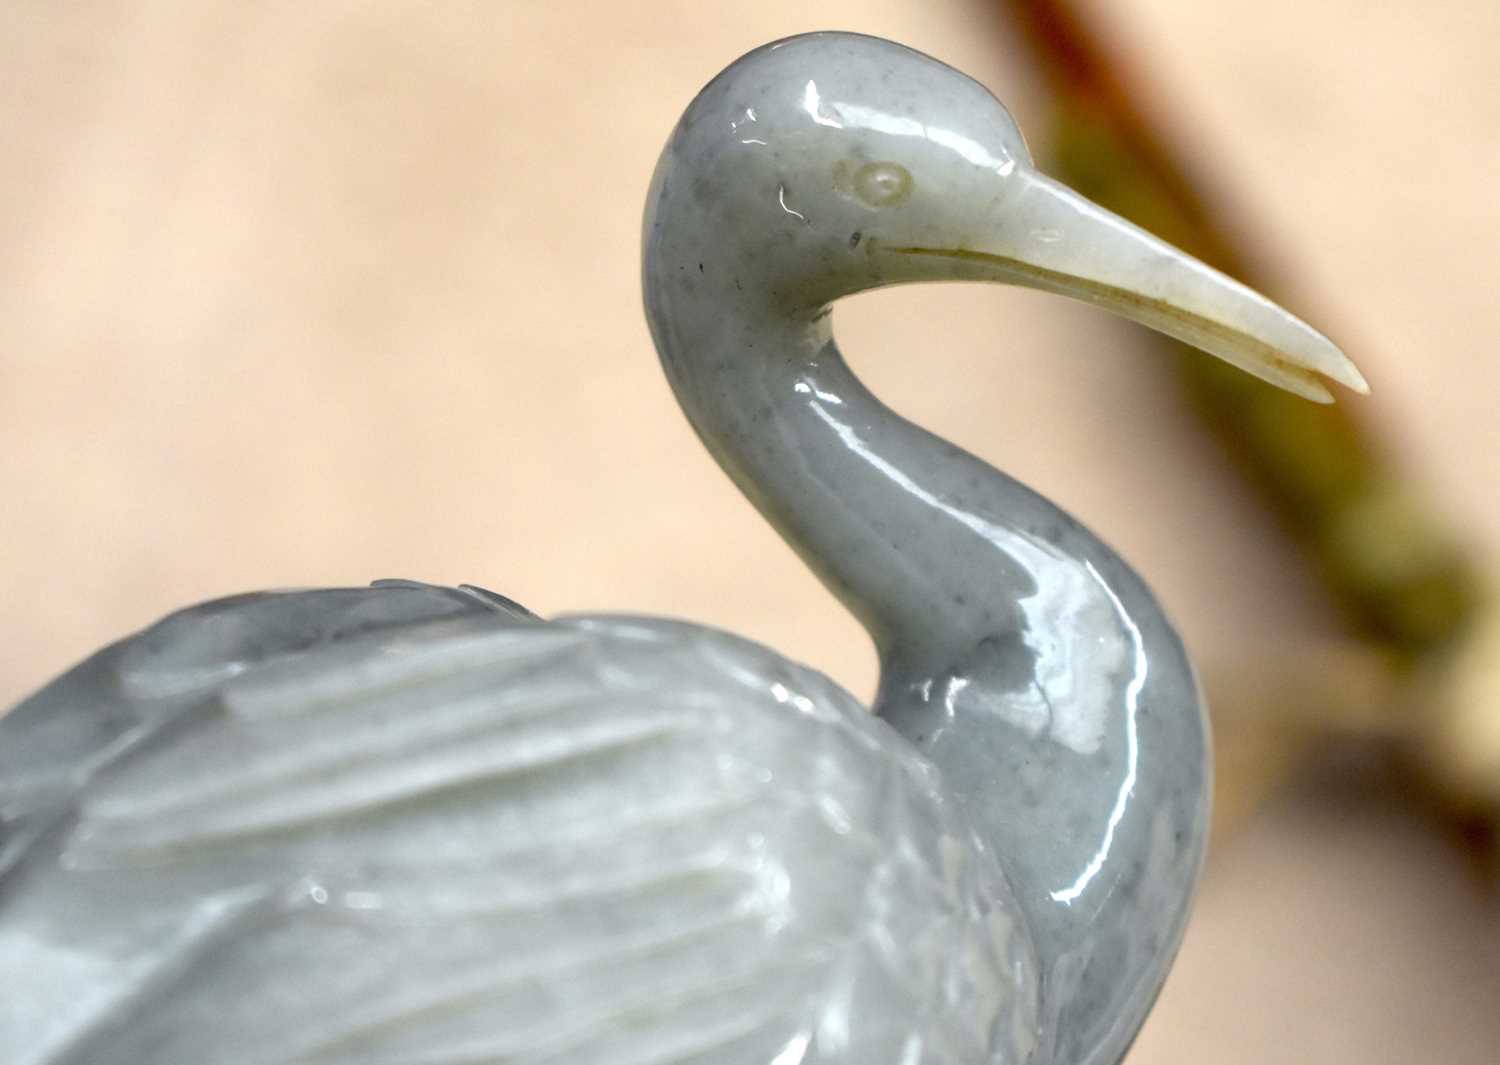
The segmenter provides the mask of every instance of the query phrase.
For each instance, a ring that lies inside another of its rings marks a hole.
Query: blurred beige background
[[[765,39],[830,26],[894,36],[985,80],[1033,132],[1044,128],[1045,99],[989,0],[758,0],[757,4],[283,3],[10,1],[0,32],[0,707],[102,643],[190,601],[255,587],[355,583],[386,575],[487,585],[541,612],[625,608],[675,614],[745,632],[820,667],[867,695],[875,661],[862,635],[730,487],[693,439],[660,377],[637,303],[638,215],[655,154],[685,101],[725,62]],[[1097,5],[1143,62],[1158,93],[1204,152],[1198,166],[1248,210],[1239,225],[1303,293],[1302,311],[1359,350],[1378,395],[1361,406],[1492,558],[1499,550],[1499,316],[1490,257],[1500,242],[1500,82],[1494,66],[1500,7],[1486,0],[1403,6],[1358,0],[1123,0]],[[1156,586],[1200,660],[1233,665],[1332,633],[1335,624],[1267,518],[1238,493],[1221,456],[1180,412],[1161,365],[1133,350],[1099,313],[1034,293],[950,286],[875,293],[840,307],[837,326],[854,362],[893,404],[1061,500],[1123,550]],[[1365,794],[1332,776],[1303,781],[1216,854],[1181,962],[1131,1061],[1169,1063],[1500,1062],[1500,939],[1482,891],[1450,848],[1391,796]]]

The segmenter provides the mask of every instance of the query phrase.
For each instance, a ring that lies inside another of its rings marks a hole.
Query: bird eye
[[[913,182],[910,173],[902,166],[893,162],[882,161],[865,164],[856,171],[852,182],[855,195],[868,206],[878,208],[899,205],[910,197]]]

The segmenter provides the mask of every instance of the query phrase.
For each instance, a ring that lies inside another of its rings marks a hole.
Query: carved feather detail
[[[368,589],[242,597],[187,610],[89,660],[0,721],[0,752],[39,752],[26,767],[0,761],[8,869],[0,883],[0,972],[28,974],[0,1003],[0,1045],[16,1065],[544,1065],[659,1065],[693,1062],[980,1062],[994,1030],[1018,1033],[1000,1062],[1022,1062],[1036,1009],[1034,963],[1003,874],[943,793],[935,771],[832,682],[739,638],[657,619],[590,617],[543,623],[498,597],[395,582]]]

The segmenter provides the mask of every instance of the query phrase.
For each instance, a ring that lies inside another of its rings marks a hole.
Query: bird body
[[[12,1064],[108,1062],[112,1065],[421,1062],[769,1062],[804,1034],[815,1001],[832,1026],[843,1016],[846,1060],[898,1063],[913,1044],[933,1063],[984,1060],[993,1029],[1020,1043],[1000,1060],[1021,1061],[1035,1018],[1035,962],[1003,874],[921,757],[827,679],[727,633],[655,618],[575,617],[546,623],[473,591],[388,582],[383,587],[249,595],[194,607],[106,650],[22,704],[5,721],[0,780],[12,849],[0,878],[0,972],[9,973],[0,1036]]]
[[[743,57],[702,90],[669,138],[647,199],[643,265],[646,312],[670,384],[709,452],[872,634],[883,671],[873,715],[826,678],[745,640],[686,622],[623,616],[538,617],[492,593],[412,584],[245,596],[188,609],[82,663],[0,720],[0,974],[29,974],[0,1007],[0,1047],[18,1064],[467,1065],[471,1063],[1117,1065],[1152,1003],[1181,936],[1205,842],[1209,768],[1203,711],[1182,645],[1142,581],[1104,544],[1043,497],[893,413],[854,378],[831,337],[829,303],[877,285],[943,279],[1013,282],[1077,296],[1170,332],[1311,398],[1327,398],[1314,373],[1363,386],[1337,349],[1295,317],[1037,174],[1009,114],[977,83],[908,48],[852,34],[814,34],[773,44]]]

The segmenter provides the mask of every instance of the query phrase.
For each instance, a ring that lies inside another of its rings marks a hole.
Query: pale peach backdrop
[[[0,19],[0,706],[99,644],[186,602],[254,587],[351,583],[392,575],[488,585],[538,610],[633,609],[682,615],[757,636],[867,693],[875,664],[863,636],[720,476],[675,410],[651,351],[638,306],[638,213],[653,160],[681,106],[723,63],[765,39],[830,26],[892,36],[951,61],[992,86],[1031,130],[1043,129],[1045,101],[986,0],[372,4],[10,1]],[[1378,396],[1363,406],[1480,545],[1500,550],[1498,307],[1491,258],[1500,242],[1499,6],[1486,0],[1419,5],[1347,0],[1125,0],[1101,5],[1202,152],[1198,165],[1248,209],[1239,219],[1303,296],[1299,309],[1358,347]],[[1232,664],[1333,631],[1333,621],[1265,517],[1236,491],[1219,454],[1179,412],[1163,371],[1098,313],[1037,294],[951,286],[878,293],[839,309],[837,326],[856,364],[895,405],[1062,500],[1120,547],[1154,583],[1201,659]],[[1277,803],[1216,855],[1181,964],[1132,1062],[1494,1065],[1500,1058],[1500,935],[1457,857],[1393,800],[1313,781]]]

